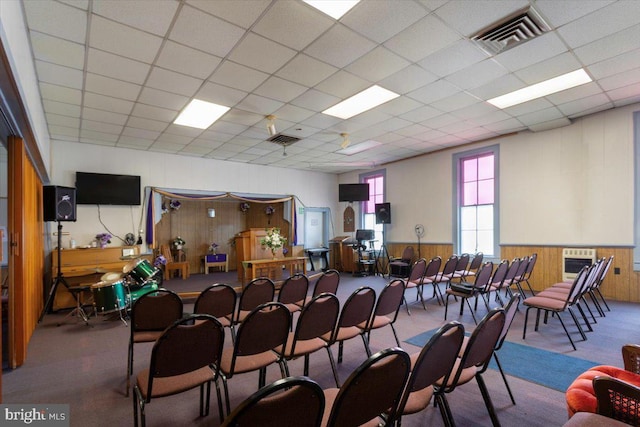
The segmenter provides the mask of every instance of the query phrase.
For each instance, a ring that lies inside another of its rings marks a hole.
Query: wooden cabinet
[[[356,242],[349,236],[337,236],[329,241],[330,251],[330,267],[341,272],[355,272],[358,259],[357,255],[354,251],[352,245]]]
[[[238,275],[238,280],[242,281],[243,261],[266,259],[272,258],[273,256],[270,249],[264,247],[260,244],[260,240],[265,237],[267,232],[264,228],[253,228],[241,232],[235,237],[236,255],[236,264]],[[276,257],[281,258],[283,257],[282,249],[278,249],[276,253]]]

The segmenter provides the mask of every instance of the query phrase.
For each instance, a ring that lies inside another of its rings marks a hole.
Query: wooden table
[[[306,269],[307,257],[284,257],[284,258],[249,260],[242,262],[243,267],[241,283],[244,284],[258,277],[267,277],[275,281],[280,279],[277,273],[283,266],[289,270],[290,276],[298,272],[307,273]]]

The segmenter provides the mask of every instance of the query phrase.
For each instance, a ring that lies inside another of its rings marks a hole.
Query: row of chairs
[[[158,319],[158,314],[163,313],[161,320],[165,325],[171,315],[182,329],[188,324],[183,321],[182,303],[178,295],[170,291],[163,289],[143,295],[134,304],[131,314],[131,332],[127,382],[132,374],[133,343],[155,341],[150,367],[136,377],[134,399],[134,413],[137,425],[139,408],[143,426],[145,418],[145,405],[153,398],[177,393],[201,385],[201,415],[208,414],[208,403],[211,381],[215,381],[221,419],[222,407],[218,377],[222,379],[229,414],[230,408],[227,380],[238,374],[259,370],[259,389],[265,385],[267,367],[273,364],[279,364],[282,377],[290,376],[287,361],[304,356],[304,375],[308,375],[310,354],[323,348],[327,351],[336,383],[339,387],[339,379],[331,348],[332,344],[339,343],[338,363],[342,361],[342,350],[344,341],[361,335],[366,353],[370,356],[369,338],[372,330],[391,325],[398,347],[400,342],[393,326],[402,301],[404,286],[402,280],[395,280],[388,284],[377,299],[374,289],[362,286],[348,298],[342,308],[334,293],[322,293],[313,297],[301,310],[294,329],[290,310],[281,302],[272,301],[258,305],[239,321],[232,348],[223,348],[224,338],[224,327],[233,325],[228,315],[217,317],[213,305],[214,300],[221,302],[235,292],[230,286],[222,284],[213,285],[201,293],[194,306],[194,316],[211,316],[190,318],[190,322],[205,323],[209,320],[216,320],[202,334],[210,343],[219,343],[220,355],[212,355],[209,350],[202,354],[206,361],[215,358],[214,378],[210,376],[210,372],[200,368],[198,376],[194,375],[191,382],[176,381],[177,387],[173,387],[171,381],[164,381],[159,372],[188,372],[190,358],[185,359],[175,354],[185,348],[194,354],[199,352],[193,341],[199,339],[195,333],[189,337],[189,346],[168,346],[159,338],[166,333],[161,323],[151,324],[150,319]],[[169,364],[180,359],[179,368],[158,367],[159,360]],[[160,387],[154,385],[154,377],[159,377]],[[257,286],[269,286],[266,278]],[[222,332],[212,332],[218,325]],[[158,356],[163,351],[168,355]],[[206,398],[203,388],[206,383]],[[195,358],[194,363],[202,359]]]
[[[401,348],[389,348],[372,355],[351,374],[342,387],[323,390],[316,382],[307,377],[287,377],[259,390],[236,407],[223,423],[224,427],[246,425],[275,426],[376,426],[381,424],[401,426],[402,416],[417,413],[427,408],[433,397],[438,406],[445,425],[451,426],[455,424],[446,396],[459,386],[476,379],[493,425],[500,425],[482,375],[486,370],[493,354],[497,361],[497,351],[501,347],[518,305],[519,294],[515,294],[506,309],[498,308],[490,311],[477,326],[469,337],[465,337],[463,325],[458,322],[451,322],[440,328],[417,354],[409,355]]]
[[[576,350],[575,344],[569,333],[561,316],[563,312],[569,312],[583,341],[587,339],[585,332],[573,309],[578,310],[588,331],[594,331],[582,305],[589,311],[592,321],[596,324],[596,319],[590,307],[586,298],[588,296],[601,316],[606,315],[598,300],[598,296],[607,308],[606,301],[602,295],[600,288],[613,262],[613,255],[608,258],[602,258],[592,265],[583,267],[572,282],[563,282],[557,283],[531,297],[524,299],[523,304],[527,307],[523,332],[523,339],[526,339],[527,322],[530,309],[536,309],[536,316],[535,331],[539,329],[540,314],[544,311],[544,322],[546,324],[550,313],[559,319],[560,323],[574,350]]]

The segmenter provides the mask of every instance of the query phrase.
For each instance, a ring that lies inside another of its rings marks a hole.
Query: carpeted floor
[[[508,341],[505,341],[498,354],[503,369],[506,374],[559,391],[563,393],[578,375],[591,368],[600,364],[592,361]],[[437,329],[433,329],[422,333],[406,340],[407,343],[421,347],[425,345]],[[488,368],[499,370],[493,358]]]

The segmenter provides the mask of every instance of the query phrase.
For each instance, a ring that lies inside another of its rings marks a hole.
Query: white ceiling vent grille
[[[484,29],[470,39],[475,43],[492,56],[516,46],[551,30],[550,26],[547,24],[535,9],[531,8],[525,10],[521,10],[507,17],[488,28]]]
[[[289,146],[301,140],[301,138],[280,133],[278,133],[274,135],[267,139],[267,141],[272,142],[285,147]]]

